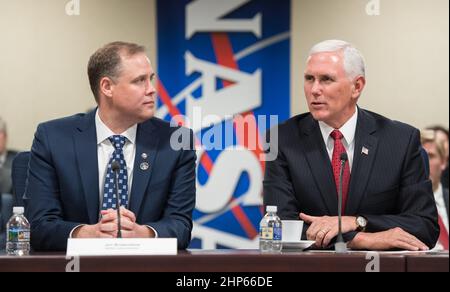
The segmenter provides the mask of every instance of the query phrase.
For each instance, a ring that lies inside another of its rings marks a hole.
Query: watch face
[[[362,217],[358,217],[357,220],[359,226],[364,227],[365,227],[367,223],[366,219]]]

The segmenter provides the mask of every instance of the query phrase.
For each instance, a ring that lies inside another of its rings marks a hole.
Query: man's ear
[[[113,89],[114,82],[108,77],[103,77],[100,81],[100,92],[107,97],[110,98],[112,97]]]
[[[365,77],[361,76],[357,76],[353,82],[352,95],[353,98],[359,98],[359,97],[362,93],[363,89],[364,90],[366,82]]]

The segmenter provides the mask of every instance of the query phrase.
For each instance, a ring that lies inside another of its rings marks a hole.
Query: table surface
[[[19,257],[8,256],[0,251],[0,272],[19,272],[23,271],[38,272],[63,272],[76,266],[80,272],[105,271],[171,272],[352,272],[361,272],[378,270],[382,272],[431,272],[436,271],[449,272],[449,253],[379,253],[353,252],[345,254],[336,254],[332,252],[301,252],[297,251],[283,252],[279,254],[263,254],[256,250],[190,250],[188,251],[181,251],[175,256],[134,256],[82,257],[78,259],[66,258],[64,253],[35,253],[29,256]]]

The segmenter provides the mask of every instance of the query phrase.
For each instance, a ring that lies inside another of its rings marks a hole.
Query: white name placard
[[[177,255],[177,238],[159,238],[143,239],[139,238],[127,239],[120,238],[108,239],[99,239],[95,238],[91,239],[77,239],[72,238],[68,239],[67,256],[71,257],[78,256],[128,256],[151,255]]]

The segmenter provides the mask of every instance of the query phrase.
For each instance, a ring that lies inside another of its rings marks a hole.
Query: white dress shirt
[[[334,130],[338,130],[342,133],[344,138],[342,140],[343,145],[347,153],[350,171],[352,170],[353,160],[354,156],[355,140],[355,135],[357,123],[358,115],[358,108],[356,108],[354,115],[339,129],[335,129],[332,127],[321,121],[319,121],[319,125],[321,133],[329,155],[329,156],[331,162],[334,148],[334,139],[330,135]]]
[[[434,194],[435,199],[438,212],[439,215],[442,219],[444,224],[447,231],[448,233],[449,229],[449,226],[447,210],[445,204],[445,202],[443,194],[443,187],[440,183],[438,188]]]
[[[436,206],[438,211],[438,214],[441,218],[448,234],[449,231],[449,226],[447,210],[445,205],[445,201],[443,195],[443,187],[440,183],[438,188],[434,193],[434,197],[436,202]],[[436,251],[439,250],[443,250],[443,248],[439,242],[439,240],[437,244],[434,248],[432,249]]]
[[[6,161],[7,151],[6,151],[2,154],[0,154],[0,168],[2,168]]]

